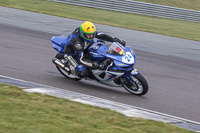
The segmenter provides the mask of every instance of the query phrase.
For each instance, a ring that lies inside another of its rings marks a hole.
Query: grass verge
[[[188,39],[200,41],[200,23],[190,22],[178,20],[167,19],[163,18],[153,17],[142,15],[138,15],[126,13],[117,12],[105,10],[90,8],[84,7],[65,4],[59,3],[43,0],[0,0],[0,6],[3,6],[15,8],[32,11],[47,14],[59,16],[69,18],[80,20],[89,20],[93,22],[109,25],[126,28],[143,31],[171,36]]]
[[[0,132],[3,133],[64,133],[68,132],[73,133],[103,133],[140,133],[188,133],[192,133],[192,131],[185,130],[172,125],[160,122],[138,118],[130,118],[125,116],[121,114],[110,110],[74,102],[68,100],[45,95],[36,93],[28,93],[21,90],[20,88],[4,84],[0,84]]]

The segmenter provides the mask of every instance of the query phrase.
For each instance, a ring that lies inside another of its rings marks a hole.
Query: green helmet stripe
[[[95,31],[91,33],[87,33],[83,31],[82,26],[81,24],[80,29],[80,31],[86,34],[93,34],[97,31]]]

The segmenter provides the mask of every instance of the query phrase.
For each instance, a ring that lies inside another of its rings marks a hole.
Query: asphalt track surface
[[[168,46],[163,46],[166,51],[157,49],[156,51],[150,50],[154,48],[147,46],[149,42],[145,42],[145,39],[140,39],[144,47],[136,46],[134,47],[137,57],[137,62],[136,67],[147,80],[149,84],[149,91],[146,95],[141,97],[130,94],[124,89],[122,87],[116,88],[103,85],[94,82],[82,80],[78,81],[69,80],[63,77],[56,69],[51,60],[55,55],[57,53],[51,46],[50,38],[57,33],[53,34],[36,30],[14,26],[15,21],[5,24],[4,25],[1,19],[0,30],[0,75],[3,75],[29,81],[60,88],[94,96],[118,102],[127,104],[152,110],[176,116],[195,121],[200,122],[200,80],[200,60],[198,55],[200,52],[200,43],[193,41],[181,39],[178,39],[164,36],[168,45],[167,39],[168,40],[174,39],[178,41],[173,45],[178,44],[175,46],[184,42],[189,44],[191,41],[191,45],[194,52],[188,50],[184,47],[180,47],[176,51],[180,52],[172,52],[176,47]],[[152,43],[165,42],[160,38],[153,38],[152,34]],[[128,42],[134,41],[135,38],[129,38]],[[108,32],[113,33],[112,28]],[[171,48],[171,52],[168,48]],[[144,49],[149,47],[149,49]]]

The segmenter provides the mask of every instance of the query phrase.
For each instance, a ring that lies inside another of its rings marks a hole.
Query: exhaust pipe
[[[59,59],[55,58],[51,60],[53,61],[52,62],[56,65],[64,70],[66,70],[68,73],[70,70],[70,69],[66,67],[65,66]]]

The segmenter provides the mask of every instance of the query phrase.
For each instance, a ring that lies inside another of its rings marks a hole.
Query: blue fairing
[[[52,47],[59,52],[64,53],[64,45],[68,38],[67,36],[53,36],[51,39],[52,43]]]
[[[106,58],[105,54],[106,54],[107,49],[108,51],[108,46],[107,48],[104,44],[100,43],[95,43],[89,47],[86,51],[85,53],[87,53],[87,56],[93,61],[101,62],[105,60]],[[100,47],[97,49],[95,49],[95,47]]]
[[[109,49],[105,44],[99,43],[95,43],[89,47],[86,51],[86,53],[90,53],[89,54],[93,60],[98,61],[106,59],[109,59],[114,60],[120,62],[120,65],[123,61],[122,60],[123,56],[108,54],[107,51]],[[124,52],[124,53],[128,52],[132,53],[132,55],[134,59],[134,63],[134,65],[136,60],[135,59],[136,58],[135,53],[131,48],[127,47],[125,47]],[[130,65],[125,63],[124,62],[124,66],[127,67],[126,65]],[[99,58],[103,58],[104,59],[99,59]],[[133,65],[132,63],[131,65]],[[117,63],[116,64],[117,66]]]
[[[135,65],[136,61],[136,58],[135,53],[131,48],[127,47],[125,47],[124,52],[125,53],[130,52],[133,57],[134,61],[134,64],[129,64],[128,62],[129,62],[128,58],[125,58],[127,61],[127,63],[124,63],[123,58],[123,56],[120,56],[108,54],[106,52],[106,56],[111,59],[115,59],[115,65],[118,66],[122,64],[122,62],[124,67],[129,67],[127,66],[133,65],[131,66]]]
[[[64,53],[64,47],[69,45],[72,38],[77,37],[77,35],[75,34],[71,34],[71,35],[67,37],[68,36],[61,35],[63,36],[53,36],[51,39],[52,43],[52,47],[59,52]]]
[[[127,47],[124,48],[124,55],[116,55],[108,54],[107,52],[109,49],[105,44],[101,43],[95,43],[89,47],[86,51],[86,54],[88,54],[88,58],[89,57],[94,61],[102,62],[103,61],[106,59],[108,59],[113,60],[114,64],[113,66],[109,68],[109,70],[114,71],[118,71],[129,72],[133,70],[133,64],[134,66],[136,62],[136,58],[135,53],[131,48]],[[126,55],[131,54],[131,56],[133,63],[129,63],[128,56]],[[127,61],[126,59],[127,57]],[[126,62],[128,63],[125,63]]]

